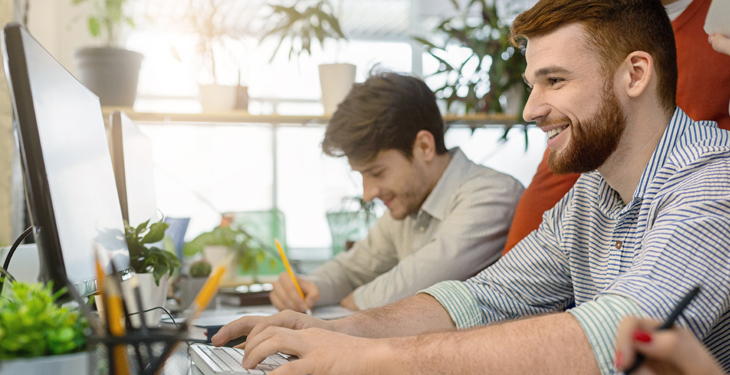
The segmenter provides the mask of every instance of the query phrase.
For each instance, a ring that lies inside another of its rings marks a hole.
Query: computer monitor
[[[142,133],[134,122],[122,112],[116,111],[110,115],[111,132],[111,152],[115,178],[123,219],[131,225],[136,226],[148,220],[156,220],[159,215],[157,210],[152,147],[150,139]]]
[[[124,229],[99,99],[80,83],[67,71],[19,24],[9,24],[3,29],[2,46],[6,76],[10,89],[13,112],[20,152],[27,200],[41,264],[40,280],[53,281],[55,290],[67,285],[75,286],[81,296],[96,292],[95,253],[97,248],[106,273],[111,274],[110,259],[121,272],[128,274],[130,270],[129,254],[124,235]]]

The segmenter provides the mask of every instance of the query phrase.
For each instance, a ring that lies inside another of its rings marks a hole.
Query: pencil
[[[700,287],[696,286],[689,292],[680,301],[661,326],[656,329],[659,331],[665,330],[671,328],[676,320],[693,299],[700,291]],[[636,359],[631,367],[624,372],[624,375],[629,375],[633,372],[638,369],[645,360],[645,357],[641,353],[637,353]]]
[[[274,241],[288,274],[289,275],[297,290],[302,299],[304,300],[306,306],[306,299],[304,294],[294,274],[287,257],[283,250],[281,245],[279,241],[275,237]],[[310,308],[307,304],[307,309],[306,314],[311,315],[312,313]]]
[[[106,293],[104,299],[106,302],[109,330],[113,336],[125,336],[125,327],[122,321],[124,317],[121,293],[116,283],[110,278],[106,278],[104,289]],[[119,344],[112,347],[114,362],[113,366],[115,375],[129,375],[129,365],[127,361],[127,356],[126,345]]]

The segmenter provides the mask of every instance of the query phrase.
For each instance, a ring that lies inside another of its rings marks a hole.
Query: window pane
[[[267,125],[236,126],[184,125],[154,125],[139,123],[141,130],[152,140],[154,157],[157,203],[164,216],[181,217],[190,217],[191,221],[185,239],[190,240],[202,232],[211,230],[220,223],[220,213],[230,211],[266,210],[272,208],[272,168],[271,127]]]

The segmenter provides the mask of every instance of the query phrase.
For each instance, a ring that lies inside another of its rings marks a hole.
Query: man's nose
[[[380,192],[380,188],[368,178],[363,178],[363,199],[368,202],[370,202],[378,196]]]
[[[549,108],[544,101],[544,95],[541,91],[539,87],[535,87],[531,92],[528,98],[528,100],[523,111],[523,119],[528,122],[534,122],[545,116],[549,113]]]

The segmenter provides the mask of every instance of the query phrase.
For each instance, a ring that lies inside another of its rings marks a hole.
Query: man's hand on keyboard
[[[322,320],[303,314],[288,310],[271,316],[266,317],[254,316],[246,316],[238,319],[224,326],[210,339],[215,346],[221,346],[233,339],[240,337],[248,334],[247,343],[268,327],[282,327],[295,330],[299,330],[309,328],[319,328],[327,330],[334,330],[332,322]]]
[[[311,328],[296,330],[273,326],[269,326],[247,341],[242,365],[248,369],[252,369],[269,356],[278,352],[299,357],[299,359],[285,364],[275,370],[272,374],[302,375],[309,374],[313,375],[324,374],[376,374],[383,373],[387,366],[380,366],[386,364],[393,351],[389,349],[388,339],[368,339],[351,336],[318,328]]]

